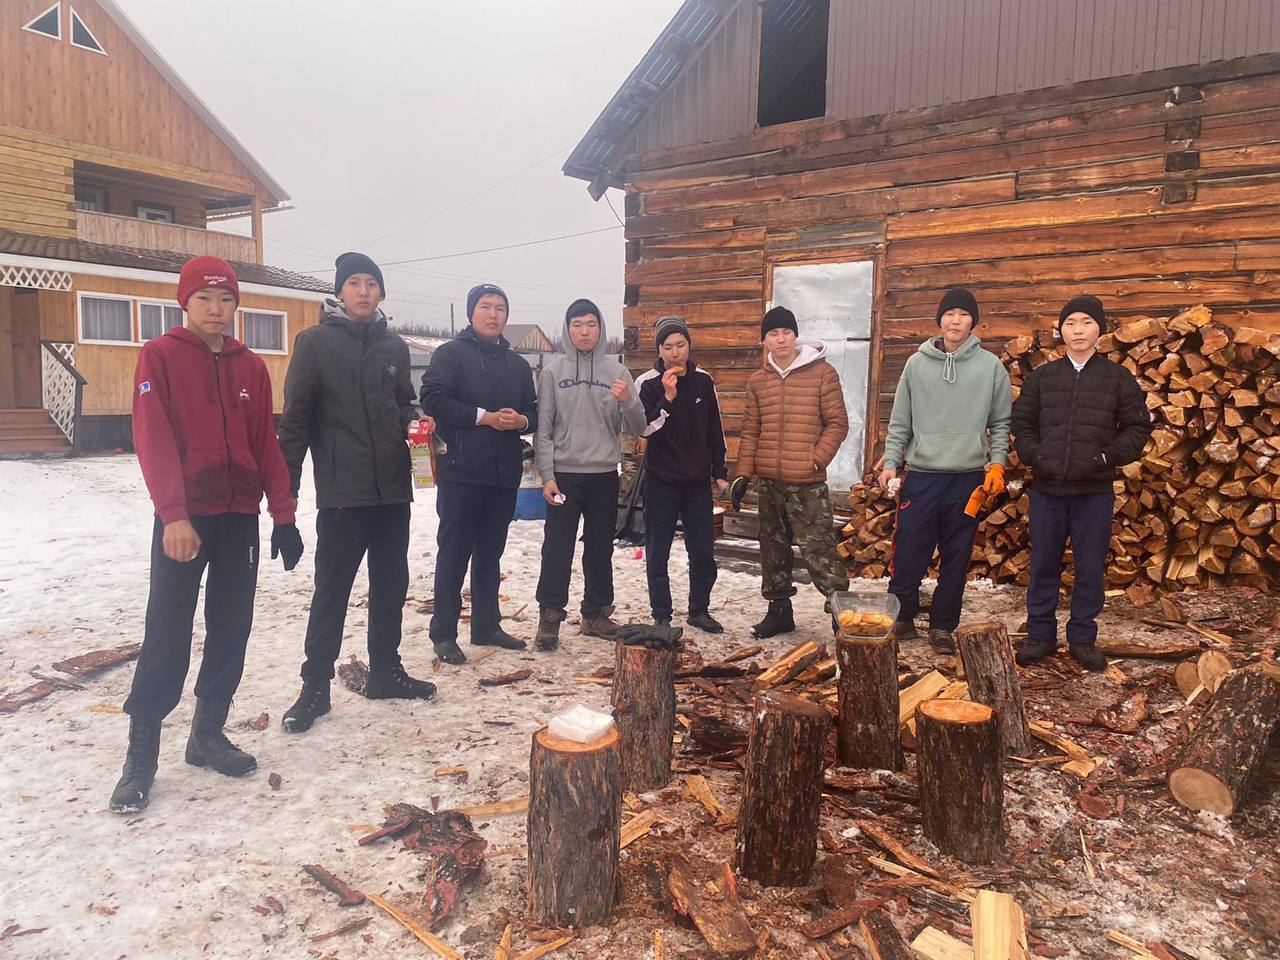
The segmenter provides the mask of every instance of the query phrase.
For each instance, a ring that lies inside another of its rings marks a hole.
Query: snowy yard
[[[293,574],[264,558],[245,675],[231,715],[231,737],[258,758],[259,772],[238,782],[181,762],[193,704],[190,692],[166,723],[151,808],[133,819],[109,814],[106,801],[123,759],[128,719],[117,710],[128,692],[133,666],[116,667],[0,718],[4,797],[0,819],[0,932],[0,956],[27,958],[428,957],[431,951],[369,904],[345,909],[300,871],[303,864],[320,863],[356,887],[412,910],[421,891],[422,858],[391,840],[360,847],[355,840],[383,822],[383,805],[397,800],[445,809],[525,796],[530,736],[552,714],[578,701],[607,710],[609,687],[577,680],[614,661],[611,646],[576,634],[576,592],[557,654],[500,652],[462,668],[434,667],[423,603],[430,598],[435,520],[432,492],[420,494],[414,509],[410,591],[402,650],[409,671],[439,684],[431,703],[369,702],[334,682],[334,710],[305,735],[285,735],[278,720],[297,692],[314,544],[314,502],[305,488],[298,518],[309,551]],[[1041,873],[989,876],[1006,890],[1015,879],[1039,891],[1019,898],[1053,957],[1130,956],[1099,939],[1110,926],[1142,939],[1166,939],[1203,960],[1276,956],[1238,932],[1241,916],[1221,897],[1240,891],[1239,877],[1192,877],[1197,866],[1235,858],[1243,871],[1276,838],[1276,784],[1259,789],[1243,835],[1237,822],[1171,813],[1162,788],[1133,789],[1112,819],[1081,819],[1078,781],[1050,766],[1009,767],[1010,840]],[[0,532],[0,697],[25,686],[61,658],[140,639],[147,589],[150,507],[134,457],[0,463],[0,496],[7,506]],[[670,957],[705,957],[702,936],[677,924],[654,876],[667,852],[684,847],[715,862],[729,857],[733,831],[715,830],[699,808],[674,790],[663,791],[665,823],[624,854],[624,898],[612,927],[589,930],[553,957],[647,959],[660,929]],[[515,923],[517,954],[532,947],[524,921],[524,818],[517,815],[474,819],[487,842],[488,882],[467,889],[439,936],[470,958],[490,957],[506,922]],[[532,639],[542,524],[514,524],[504,562],[503,607],[511,633]],[[747,627],[762,613],[756,576],[722,570],[711,611],[730,628],[724,636],[691,635],[706,661],[751,642]],[[1044,720],[1089,712],[1080,700],[1115,698],[1114,678],[1073,674],[1067,665],[1037,672],[1028,710]],[[812,891],[784,900],[743,885],[753,923],[793,914],[772,930],[771,958],[817,956],[794,929],[796,921],[826,910]],[[831,640],[818,594],[805,586],[797,599],[797,633],[767,641],[758,661],[766,665],[801,639]],[[643,561],[621,549],[614,556],[620,620],[648,615]],[[1020,591],[972,584],[966,614],[1020,621]],[[1124,661],[1124,674],[1152,690],[1152,707],[1175,702],[1167,664]],[[1177,717],[1118,741],[1135,754],[1167,745]],[[343,652],[364,656],[364,606],[352,601]],[[736,808],[735,774],[702,766],[729,812]],[[531,666],[533,677],[510,686],[480,687],[478,679]],[[928,649],[904,647],[904,669],[931,669]],[[687,575],[678,545],[671,572],[679,611]],[[1103,632],[1143,629],[1109,607]],[[903,838],[926,859],[939,857],[911,826]],[[837,810],[826,808],[822,827],[850,838]],[[311,938],[369,916],[363,928],[320,941]],[[1108,763],[1095,777],[1134,775]],[[442,767],[466,767],[467,777],[435,775]],[[1094,862],[1079,860],[1086,834]],[[908,912],[906,888],[891,893]],[[266,713],[265,730],[248,725]]]

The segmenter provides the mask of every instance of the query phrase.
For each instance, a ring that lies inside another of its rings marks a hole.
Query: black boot
[[[919,635],[912,620],[897,620],[893,625],[890,631],[890,635],[900,641],[917,639]]]
[[[1107,658],[1098,650],[1094,644],[1069,644],[1070,655],[1082,666],[1087,670],[1096,672],[1103,671],[1107,668]]]
[[[329,712],[331,708],[330,685],[327,680],[304,680],[302,690],[294,704],[283,714],[282,727],[287,732],[305,732],[311,728],[316,719]]]
[[[253,773],[257,768],[256,759],[231,743],[223,731],[231,701],[215,701],[208,698],[197,698],[191,733],[187,743],[185,757],[186,762],[195,766],[208,767],[224,775],[238,777]]]
[[[935,652],[946,654],[954,653],[956,649],[954,638],[951,631],[940,628],[930,627],[928,634],[928,642]]]
[[[153,784],[158,764],[158,759],[161,723],[131,716],[127,753],[121,776],[111,795],[110,808],[113,813],[128,814],[139,812],[149,804],[149,792]]]
[[[365,688],[364,695],[370,699],[429,699],[435,696],[436,687],[433,683],[416,679],[408,675],[401,664],[397,663],[394,667],[383,670],[371,670]]]
[[[583,635],[596,637],[608,640],[616,639],[620,625],[610,618],[614,610],[614,606],[607,606],[594,616],[588,616],[584,613],[581,617],[580,624],[580,633]]]
[[[751,628],[752,635],[757,638],[767,638],[776,635],[795,631],[792,603],[790,598],[780,600],[771,600],[766,614],[763,620]]]
[[[564,610],[542,607],[540,611],[535,643],[536,648],[541,651],[553,651],[558,649],[560,623],[567,617]]]
[[[1056,641],[1029,641],[1017,650],[1015,654],[1015,660],[1019,666],[1029,666],[1039,662],[1055,653],[1057,648]]]
[[[527,643],[505,632],[502,628],[498,627],[492,634],[484,637],[473,636],[471,640],[472,645],[495,646],[505,649],[514,650],[527,650]]]
[[[467,657],[454,639],[434,644],[435,655],[440,661],[452,665],[460,665],[467,662]]]
[[[690,612],[685,622],[689,625],[709,634],[719,634],[724,632],[724,626],[713,618],[707,610]]]

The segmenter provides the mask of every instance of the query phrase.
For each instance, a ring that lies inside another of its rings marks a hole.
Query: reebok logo
[[[211,274],[203,276],[204,281],[209,284],[224,283],[228,281],[228,277],[221,275],[216,275]]]

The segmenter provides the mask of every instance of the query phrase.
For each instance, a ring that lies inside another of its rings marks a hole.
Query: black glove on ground
[[[285,571],[291,571],[296,567],[304,551],[304,545],[296,524],[278,524],[273,527],[271,538],[271,552],[270,556],[273,560],[282,555]]]
[[[730,486],[730,493],[731,505],[734,512],[739,512],[750,481],[748,477],[740,476],[734,478]]]
[[[616,635],[627,645],[640,645],[653,649],[663,649],[674,650],[683,634],[683,628],[666,626],[650,623],[630,623],[620,627]]]

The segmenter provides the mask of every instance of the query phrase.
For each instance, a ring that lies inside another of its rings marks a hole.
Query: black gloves
[[[642,646],[652,649],[663,649],[674,650],[683,634],[683,629],[655,624],[634,623],[621,626],[616,633],[625,645]]]
[[[274,525],[271,536],[271,552],[270,556],[273,560],[282,555],[284,568],[287,572],[293,570],[299,561],[304,551],[304,544],[295,523]]]
[[[750,481],[748,477],[740,476],[734,478],[730,486],[730,493],[731,505],[734,512],[740,512],[742,501],[745,495]]]

